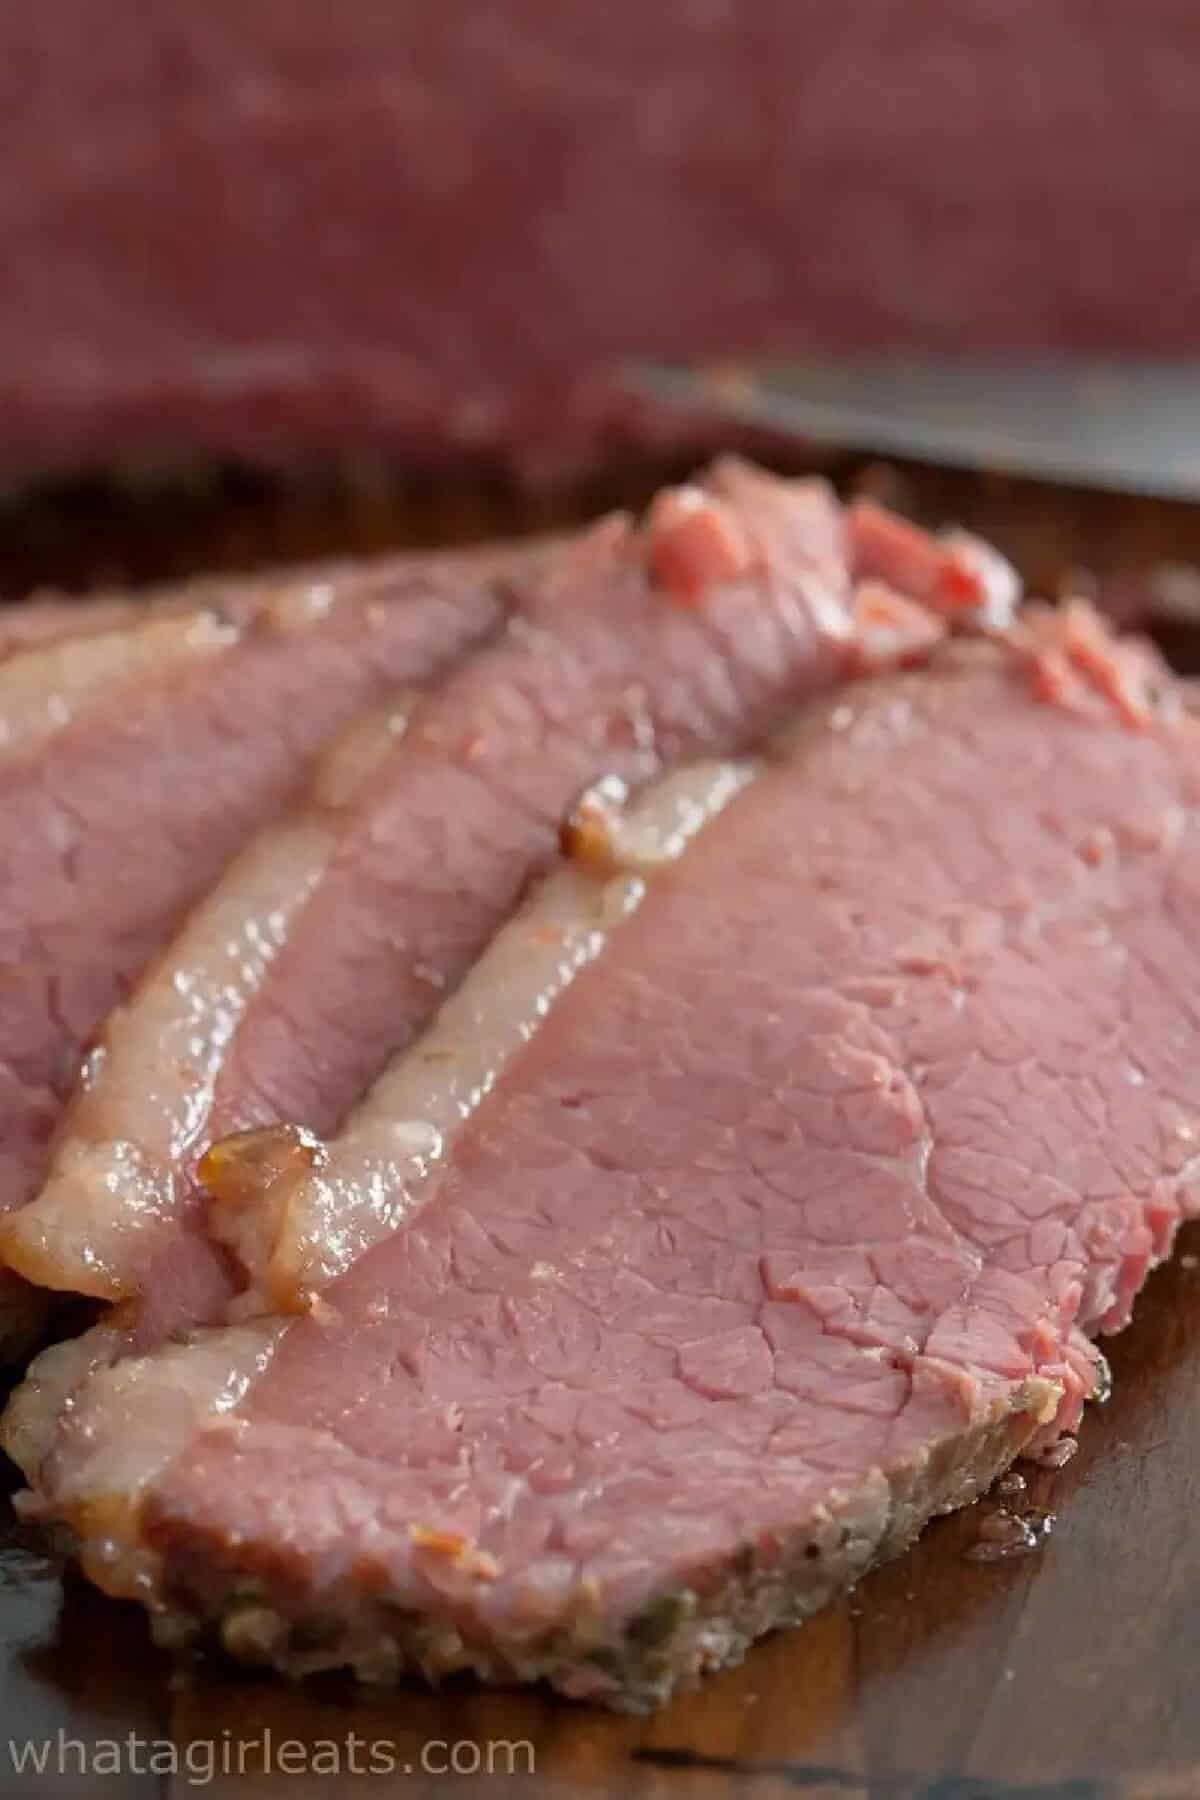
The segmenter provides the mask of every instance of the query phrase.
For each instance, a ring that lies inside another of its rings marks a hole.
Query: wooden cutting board
[[[620,1718],[533,1693],[482,1693],[468,1686],[367,1695],[331,1680],[296,1689],[217,1665],[172,1664],[151,1649],[139,1614],[98,1597],[6,1516],[0,1526],[0,1795],[153,1797],[443,1795],[462,1785],[535,1800],[614,1793],[650,1800],[772,1800],[773,1795],[855,1800],[1200,1800],[1200,1445],[1200,1226],[1143,1296],[1134,1326],[1111,1347],[1116,1389],[1107,1407],[1091,1409],[1077,1457],[1061,1471],[1030,1473],[1027,1502],[1056,1514],[1054,1534],[1034,1556],[987,1566],[966,1557],[988,1504],[933,1526],[910,1556],[868,1578],[854,1595],[801,1630],[760,1644],[742,1665],[648,1720]],[[496,527],[493,513],[439,513],[414,535],[411,504],[332,505],[217,503],[178,513],[62,513],[4,520],[9,569],[71,583],[381,546],[414,536],[476,535]],[[915,475],[909,490],[918,512],[990,530],[1043,584],[1074,562],[1134,579],[1153,562],[1200,555],[1200,516],[1194,511],[1099,502],[1006,484],[953,482]],[[48,1755],[45,1775],[14,1773],[13,1748]],[[350,1769],[392,1757],[395,1773],[356,1777]],[[559,517],[551,507],[519,520],[532,526]],[[1178,642],[1196,667],[1196,637]],[[452,1754],[461,1774],[442,1773]]]

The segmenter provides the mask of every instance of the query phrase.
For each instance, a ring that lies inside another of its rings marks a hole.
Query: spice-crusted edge
[[[363,1596],[352,1582],[316,1605],[307,1593],[289,1605],[286,1577],[239,1570],[237,1546],[155,1547],[155,1523],[135,1527],[146,1549],[137,1579],[124,1589],[149,1607],[154,1638],[165,1648],[221,1649],[241,1662],[273,1668],[293,1678],[346,1668],[365,1684],[385,1685],[414,1674],[432,1683],[459,1671],[502,1685],[545,1681],[570,1697],[637,1714],[651,1710],[711,1672],[740,1661],[756,1638],[778,1628],[800,1624],[877,1565],[904,1552],[934,1515],[957,1510],[985,1492],[1055,1412],[1062,1390],[1046,1377],[1032,1376],[966,1431],[949,1434],[891,1473],[876,1468],[859,1485],[765,1545],[743,1545],[714,1580],[707,1570],[694,1586],[667,1586],[615,1633],[604,1627],[596,1597],[583,1583],[572,1622],[532,1639],[465,1638],[449,1601],[442,1612],[401,1609],[379,1596]],[[72,1535],[86,1567],[88,1521],[79,1520]]]

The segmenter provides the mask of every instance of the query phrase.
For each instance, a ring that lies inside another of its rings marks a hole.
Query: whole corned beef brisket
[[[677,770],[623,810],[613,794],[567,840],[574,854],[500,933],[426,1036],[395,1062],[328,1146],[287,1133],[222,1147],[213,1192],[252,1283],[241,1321],[85,1379],[33,1477],[28,1512],[72,1527],[92,1578],[149,1605],[165,1635],[211,1625],[234,1654],[296,1672],[347,1663],[374,1680],[408,1669],[549,1680],[568,1694],[642,1707],[736,1656],[763,1630],[802,1619],[942,1510],[968,1502],[1030,1442],[1074,1427],[1099,1368],[1091,1337],[1122,1326],[1141,1281],[1196,1201],[1200,735],[1187,695],[1147,652],[1116,644],[1080,609],[1030,614],[999,642],[947,646],[920,673],[886,674],[814,704],[756,761]],[[302,1313],[264,1314],[262,1275],[276,1254],[306,1256]]]
[[[258,0],[8,0],[0,10],[0,207],[6,266],[0,293],[0,472],[10,479],[201,452],[281,465],[382,447],[420,463],[498,459],[531,473],[598,459],[618,441],[663,444],[687,429],[633,406],[613,373],[631,355],[699,359],[778,352],[1196,351],[1193,166],[1200,23],[1188,0],[1144,0],[1136,7],[1042,0],[915,0],[808,0],[599,0],[300,5]]]

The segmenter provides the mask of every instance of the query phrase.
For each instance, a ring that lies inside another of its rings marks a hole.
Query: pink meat
[[[647,584],[643,544],[605,530],[526,601],[508,638],[481,651],[415,710],[404,739],[367,791],[339,844],[335,859],[295,927],[218,1081],[211,1134],[292,1117],[325,1131],[337,1121],[390,1054],[405,1047],[507,914],[530,876],[554,854],[563,818],[581,789],[606,773],[636,781],[681,757],[728,752],[757,740],[785,706],[831,683],[842,669],[849,628],[838,509],[820,486],[786,484],[731,463],[719,467],[713,483],[752,544],[742,568],[698,563],[683,590],[664,593]],[[652,561],[657,531],[652,517],[646,539]]]
[[[822,484],[784,482],[729,460],[699,484],[662,495],[642,532],[617,519],[599,525],[517,587],[517,611],[507,631],[473,656],[409,711],[404,730],[352,793],[306,795],[283,833],[236,863],[212,903],[215,933],[271,950],[252,979],[238,966],[236,1011],[228,981],[196,980],[206,952],[193,923],[148,975],[147,991],[176,990],[188,997],[187,1032],[194,1048],[151,1078],[124,1065],[125,1021],[101,1037],[100,1061],[64,1121],[43,1195],[0,1235],[4,1255],[29,1278],[110,1298],[141,1294],[136,1342],[153,1343],[220,1290],[221,1273],[190,1185],[196,1161],[212,1141],[230,1132],[292,1118],[329,1132],[391,1055],[408,1046],[557,847],[562,822],[581,790],[602,776],[642,781],[676,758],[729,752],[757,740],[784,708],[842,676],[856,652],[838,505]],[[286,902],[264,902],[273,858],[292,883],[297,833],[308,845],[304,890]],[[927,653],[940,628],[924,614],[924,636],[915,648]],[[166,1152],[159,1121],[164,1110],[176,1120]],[[741,548],[732,565],[724,545],[732,533]]]
[[[130,647],[168,639],[162,656],[139,652],[127,676],[118,665],[124,638],[102,632],[61,653],[32,651],[3,664],[4,689],[18,734],[5,743],[7,718],[0,725],[0,1210],[15,1208],[31,1195],[44,1163],[47,1137],[75,1074],[81,1049],[195,896],[209,884],[244,837],[287,797],[313,750],[354,712],[398,683],[426,677],[502,618],[505,598],[496,581],[467,568],[401,564],[341,580],[282,579],[214,592],[225,619],[168,605],[148,623],[131,628]],[[194,616],[201,653],[172,646]]]
[[[87,1566],[119,1592],[132,1569],[160,1607],[223,1624],[237,1653],[295,1668],[350,1661],[550,1678],[568,1691],[640,1705],[740,1650],[757,1631],[804,1614],[942,1508],[967,1500],[1037,1431],[1073,1428],[1096,1367],[1085,1337],[1123,1325],[1140,1282],[1199,1199],[1200,731],[1164,675],[1156,707],[1138,725],[1039,699],[1028,655],[976,645],[944,654],[930,673],[885,677],[812,708],[771,763],[693,842],[510,1059],[416,1195],[404,1225],[375,1245],[255,1362],[216,1339],[151,1359],[81,1400],[42,1476],[42,1510],[83,1524]],[[166,1379],[177,1452],[122,1512],[121,1455],[137,1464],[138,1395]],[[245,1370],[215,1413],[186,1428],[189,1365]],[[107,1479],[99,1512],[77,1511],[71,1483],[98,1453]]]
[[[1187,0],[1144,0],[1135,8],[1037,0],[824,4],[508,0],[502,9],[472,0],[296,8],[289,0],[106,0],[98,30],[95,0],[9,0],[0,11],[0,213],[6,277],[0,292],[0,466],[15,475],[201,450],[281,463],[386,445],[420,461],[503,456],[530,471],[600,456],[616,442],[686,440],[694,425],[644,415],[612,375],[633,354],[695,359],[773,352],[1137,350],[1184,356],[1197,350],[1193,161],[1200,24]]]

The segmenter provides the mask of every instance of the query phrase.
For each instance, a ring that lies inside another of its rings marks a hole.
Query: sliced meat
[[[233,623],[248,623],[262,604],[274,595],[281,606],[305,607],[305,594],[324,583],[340,589],[350,580],[363,599],[372,591],[385,598],[401,575],[424,569],[492,571],[503,576],[518,567],[532,567],[554,554],[560,540],[547,533],[518,542],[487,541],[441,550],[403,553],[371,562],[338,559],[281,574],[276,570],[232,580],[203,576],[136,594],[105,592],[74,597],[47,591],[20,602],[0,603],[0,661],[17,653],[138,624],[146,619],[209,609]]]
[[[208,897],[198,903],[171,949],[153,964],[128,1002],[115,1010],[90,1055],[52,1155],[50,1174],[37,1198],[0,1224],[0,1238],[9,1262],[31,1281],[111,1300],[133,1290],[144,1239],[184,1200],[191,1166],[184,1156],[190,1137],[206,1121],[223,1054],[286,939],[289,927],[328,868],[345,810],[408,724],[405,696],[398,694],[380,709],[356,720],[318,760],[307,795],[282,822],[266,826],[250,840]],[[84,1210],[89,1202],[102,1210],[93,1223]]]
[[[503,620],[509,589],[498,573],[437,562],[429,566],[404,563],[339,580],[281,580],[225,590],[220,612],[166,607],[129,629],[71,639],[6,660],[0,675],[0,1211],[18,1207],[31,1197],[44,1169],[47,1140],[88,1039],[198,893],[208,886],[246,835],[289,795],[314,749],[358,710],[401,683],[424,679]]]
[[[211,611],[187,611],[167,617],[149,617],[130,627],[68,637],[7,660],[0,668],[0,756],[15,769],[35,756],[46,743],[106,704],[127,704],[143,685],[187,674],[228,650],[237,639],[237,628]]]
[[[135,594],[106,592],[84,597],[67,597],[51,593],[0,606],[0,662],[22,652],[72,644],[101,634],[107,635],[155,621],[208,611],[230,624],[247,623],[272,591],[281,596],[292,589],[300,597],[313,585],[331,579],[332,571],[317,566],[282,581],[277,573],[230,582],[201,578]],[[376,569],[381,576],[390,565],[380,563]],[[389,572],[394,579],[397,563],[393,562]]]
[[[225,1147],[217,1181],[249,1261],[293,1238],[288,1219],[319,1221],[326,1268],[310,1267],[306,1313],[247,1320],[89,1377],[40,1465],[14,1414],[7,1439],[37,1477],[26,1511],[71,1525],[92,1578],[149,1605],[165,1635],[207,1624],[234,1654],[296,1672],[348,1662],[369,1679],[470,1667],[489,1679],[546,1678],[569,1694],[641,1707],[733,1657],[766,1628],[802,1619],[942,1510],[970,1500],[1030,1440],[1073,1427],[1100,1366],[1089,1336],[1124,1324],[1139,1284],[1198,1200],[1200,1108],[1200,729],[1166,677],[1135,727],[1094,656],[1091,707],[1047,698],[1038,670],[1044,642],[952,648],[927,672],[887,676],[812,707],[755,778],[702,776],[715,815],[671,861],[647,848],[644,813],[504,930],[429,1037],[396,1064],[337,1141]],[[548,972],[544,937],[561,930],[566,955]],[[337,1236],[344,1225],[361,1239],[346,1267]]]
[[[191,1179],[196,1159],[214,1137],[291,1118],[329,1131],[389,1057],[413,1038],[510,910],[531,873],[554,854],[562,821],[579,791],[602,776],[636,782],[677,757],[733,750],[758,738],[785,705],[835,679],[873,638],[869,621],[856,636],[837,503],[822,484],[784,482],[729,460],[700,484],[661,495],[641,533],[621,521],[604,522],[524,587],[508,633],[463,665],[413,709],[404,734],[349,799],[340,775],[336,807],[318,792],[286,827],[250,849],[106,1033],[60,1136],[45,1191],[0,1234],[5,1257],[33,1280],[112,1299],[148,1291],[155,1297],[140,1318],[139,1340],[180,1323],[170,1296],[193,1294],[203,1248],[179,1228],[202,1224]],[[940,627],[923,612],[919,639],[889,630],[877,653],[887,658],[927,652]],[[163,1037],[181,1050],[164,1061],[155,1049]]]
[[[234,1250],[249,1280],[232,1307],[239,1314],[306,1311],[323,1288],[397,1225],[407,1203],[407,1176],[425,1174],[490,1089],[499,1073],[581,969],[601,955],[610,934],[644,900],[647,877],[682,854],[693,836],[720,812],[755,774],[753,762],[692,763],[652,784],[633,805],[590,810],[585,834],[576,837],[567,869],[541,885],[488,949],[482,963],[445,1004],[411,1056],[396,1056],[329,1150],[312,1132],[289,1123],[237,1133],[215,1144],[199,1165],[212,1232]]]

